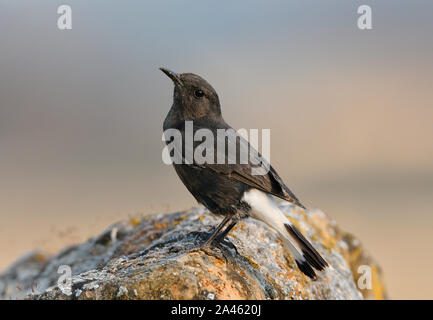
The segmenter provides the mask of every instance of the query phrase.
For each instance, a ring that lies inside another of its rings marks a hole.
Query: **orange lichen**
[[[165,223],[156,223],[155,225],[155,229],[159,230],[164,229],[166,228],[168,224],[166,223],[168,222],[163,222]]]
[[[129,224],[132,226],[136,227],[138,224],[139,226],[140,220],[138,217],[133,217],[135,218],[131,218],[129,221]]]

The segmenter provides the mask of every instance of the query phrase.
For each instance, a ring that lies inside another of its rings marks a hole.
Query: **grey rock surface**
[[[318,280],[313,281],[299,271],[292,256],[284,250],[275,232],[259,221],[247,219],[239,223],[228,236],[226,243],[205,252],[198,248],[221,219],[212,215],[203,208],[194,208],[188,211],[169,214],[156,214],[117,223],[109,227],[106,231],[84,243],[71,246],[51,257],[39,252],[30,253],[19,260],[0,275],[0,299],[222,299],[339,299],[386,298],[381,271],[372,258],[365,253],[357,239],[339,229],[334,221],[318,210],[302,210],[281,202],[280,207],[332,266],[320,274]],[[358,277],[351,264],[354,260],[357,266],[365,262],[375,272],[372,290],[358,290],[356,283]],[[61,277],[69,266],[72,277],[69,282]]]

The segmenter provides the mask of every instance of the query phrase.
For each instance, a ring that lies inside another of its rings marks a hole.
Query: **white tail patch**
[[[263,222],[272,228],[277,231],[286,246],[295,257],[295,258],[304,260],[302,256],[302,251],[296,245],[295,240],[290,237],[284,225],[287,224],[292,225],[284,214],[278,207],[275,201],[267,194],[257,189],[252,189],[244,193],[243,200],[249,204],[251,208],[251,217],[252,217]]]
[[[322,270],[329,265],[314,248],[311,244],[290,222],[284,214],[279,208],[274,200],[267,194],[256,189],[252,189],[244,194],[243,201],[247,202],[251,208],[250,216],[265,223],[272,228],[277,231],[286,247],[294,256],[297,264],[301,271],[312,279],[316,279],[316,275],[312,267],[318,270]]]

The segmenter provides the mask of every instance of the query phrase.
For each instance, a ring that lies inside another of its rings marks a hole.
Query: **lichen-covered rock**
[[[227,237],[227,242],[204,252],[197,247],[209,236],[211,230],[221,219],[210,214],[204,208],[194,208],[188,211],[170,214],[150,215],[115,224],[100,235],[82,244],[69,247],[51,258],[39,253],[32,253],[21,259],[0,275],[0,299],[233,299],[384,299],[386,295],[380,268],[361,247],[359,240],[339,229],[334,221],[318,210],[305,211],[294,207],[287,203],[280,203],[281,208],[332,266],[319,274],[319,279],[314,282],[299,271],[292,256],[284,250],[276,233],[261,222],[250,219],[242,220]],[[367,266],[372,273],[372,289],[358,290],[357,281],[362,274],[358,273],[359,266]],[[71,267],[72,278],[68,286],[63,271]]]

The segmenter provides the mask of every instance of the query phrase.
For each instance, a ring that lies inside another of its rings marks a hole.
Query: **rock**
[[[98,236],[82,244],[71,246],[51,257],[38,252],[25,256],[0,275],[0,299],[223,299],[383,299],[387,297],[380,268],[362,248],[359,240],[337,228],[336,223],[319,210],[313,209],[306,211],[294,207],[287,203],[280,203],[281,208],[333,267],[321,272],[318,280],[313,281],[299,271],[292,256],[284,250],[276,233],[261,222],[250,219],[242,220],[228,236],[226,242],[205,252],[196,248],[208,237],[210,231],[220,222],[220,218],[212,215],[203,208],[194,208],[185,212],[151,215],[117,223]],[[358,273],[360,265],[371,271],[372,289],[359,290],[357,284],[364,273]],[[69,287],[64,275],[70,266],[72,277]]]

